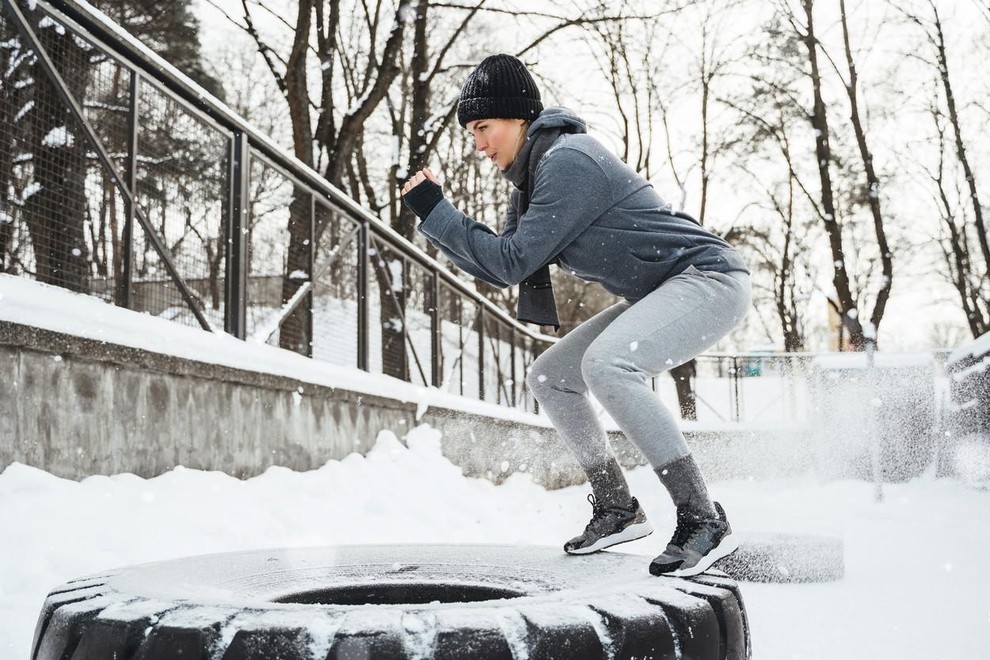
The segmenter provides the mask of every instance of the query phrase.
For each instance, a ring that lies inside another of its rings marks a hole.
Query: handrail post
[[[516,335],[515,328],[509,328],[510,336],[510,377],[511,385],[510,389],[511,395],[511,400],[510,407],[518,407],[517,392],[516,354],[517,349],[516,344]]]
[[[316,303],[316,280],[315,282],[317,248],[316,244],[317,228],[316,194],[310,191],[309,196],[310,202],[309,206],[308,241],[308,280],[310,284],[310,290],[307,296],[306,326],[304,334],[308,341],[306,349],[306,356],[312,358],[315,353],[315,324],[314,320]]]
[[[741,422],[740,380],[740,365],[738,356],[733,356],[732,360],[733,368],[733,375],[732,379],[733,391],[733,418],[735,422]]]
[[[121,239],[122,257],[122,270],[120,280],[116,283],[117,287],[115,301],[117,305],[129,309],[133,309],[133,228],[135,216],[137,169],[139,96],[140,92],[140,77],[137,71],[131,69],[129,85],[128,130],[128,167],[125,175],[127,188],[133,192],[133,197],[124,199],[125,216]]]
[[[239,132],[233,136],[231,147],[229,177],[230,186],[229,195],[229,216],[227,220],[227,247],[225,301],[225,331],[240,339],[245,339],[247,335],[246,315],[248,252],[249,203],[250,151],[247,134]]]
[[[430,270],[430,310],[431,326],[431,384],[435,387],[441,387],[442,383],[442,328],[440,314],[440,288],[439,275],[436,270]]]
[[[478,384],[479,400],[485,401],[485,345],[484,347],[485,335],[484,324],[485,318],[485,311],[483,307],[480,307],[478,317],[478,368],[479,383]]]
[[[357,367],[362,370],[369,371],[369,302],[368,298],[370,269],[369,268],[369,226],[367,222],[362,222],[357,240],[357,325]]]

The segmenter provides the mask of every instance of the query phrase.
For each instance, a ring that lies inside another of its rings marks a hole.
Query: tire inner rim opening
[[[279,603],[336,605],[420,605],[436,603],[458,603],[475,602],[523,597],[530,594],[501,586],[465,584],[435,583],[404,583],[382,583],[362,585],[345,585],[329,587],[281,596],[272,601]]]

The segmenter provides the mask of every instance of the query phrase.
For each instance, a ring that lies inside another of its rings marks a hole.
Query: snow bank
[[[244,482],[220,473],[179,468],[151,480],[125,474],[68,481],[17,463],[0,474],[0,529],[17,543],[0,543],[0,657],[27,657],[37,613],[48,590],[67,580],[124,565],[188,555],[266,547],[370,543],[492,543],[558,545],[582,529],[589,514],[585,486],[546,492],[524,475],[514,475],[501,485],[466,477],[440,454],[439,432],[422,425],[408,434],[405,447],[393,433],[383,432],[368,456],[353,455],[304,474],[277,467]],[[812,585],[743,584],[757,659],[973,659],[990,657],[990,575],[984,569],[990,527],[978,522],[990,518],[990,492],[928,477],[887,487],[885,504],[874,504],[871,484],[851,480],[822,485],[810,480],[712,483],[712,492],[726,507],[735,528],[741,531],[821,532],[845,538],[847,578],[836,583]],[[659,533],[626,546],[625,551],[643,555],[644,569],[668,538],[675,514],[653,473],[643,467],[629,473],[629,481]]]

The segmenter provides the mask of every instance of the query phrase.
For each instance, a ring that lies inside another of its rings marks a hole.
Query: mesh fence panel
[[[80,61],[71,64],[69,68],[83,70],[88,83],[83,97],[76,99],[82,104],[84,115],[109,156],[118,175],[124,176],[130,164],[128,145],[129,140],[131,71],[97,47],[74,33],[71,38],[80,56]],[[123,282],[125,254],[127,250],[124,233],[127,215],[127,206],[123,196],[113,180],[108,170],[97,158],[92,145],[81,134],[75,139],[81,139],[89,151],[86,188],[86,227],[91,267],[90,293],[123,303],[123,291],[114,296],[115,289]]]
[[[406,301],[404,313],[404,328],[406,335],[406,349],[409,354],[411,382],[422,385],[431,385],[432,363],[432,310],[433,306],[432,277],[430,271],[415,262],[407,260],[405,264],[405,281]]]
[[[282,314],[299,289],[310,278],[309,241],[312,206],[312,193],[297,184],[279,168],[259,157],[253,157],[250,170],[250,221],[248,229],[247,333],[249,338],[279,346],[304,354],[309,354],[311,320],[308,297],[297,306],[295,314]]]
[[[514,393],[516,385],[513,370],[513,335],[512,328],[505,322],[490,314],[485,314],[485,327],[484,348],[485,400],[489,402],[504,405],[513,405],[515,398]]]
[[[136,187],[138,206],[164,245],[180,276],[192,290],[198,307],[216,328],[222,328],[224,315],[225,229],[227,213],[230,136],[208,125],[183,105],[162,93],[150,84],[140,86]],[[136,309],[198,327],[198,322],[167,271],[163,260],[146,236],[144,241],[135,241],[134,289]]]
[[[368,325],[368,370],[372,373],[384,373],[382,321],[390,317],[384,316],[382,295],[383,291],[382,282],[382,272],[386,267],[386,256],[382,252],[378,243],[373,237],[369,237],[369,244],[367,250],[367,255],[369,263],[369,271],[367,285]]]
[[[404,332],[405,300],[409,295],[409,266],[403,255],[377,237],[371,236],[368,250],[369,270],[368,282],[369,336],[369,356],[370,370],[375,373],[381,373],[408,381],[416,369]]]
[[[339,366],[356,367],[358,363],[357,347],[358,319],[358,224],[322,202],[316,202],[317,235],[314,278],[314,334],[313,357]]]
[[[95,154],[92,144],[59,92],[43,62],[5,12],[0,17],[0,72],[3,76],[0,97],[0,173],[4,188],[0,218],[0,262],[3,272],[34,277],[40,281],[113,300],[116,280],[120,277],[120,238],[124,215],[120,197]],[[113,76],[127,77],[121,67],[65,26],[39,12],[32,12],[28,19],[55,68],[65,80],[68,93],[87,110],[90,119],[97,120],[105,139],[120,142],[120,123],[99,105],[115,107],[122,93],[112,87]],[[126,154],[117,153],[116,166],[126,166]]]
[[[440,356],[441,390],[477,399],[479,395],[479,349],[477,328],[478,316],[478,305],[445,284],[441,283],[439,296],[440,308],[439,312],[441,329]]]
[[[537,405],[525,377],[529,372],[530,367],[537,357],[535,350],[537,343],[524,335],[517,333],[515,338],[516,346],[515,356],[516,392],[515,407],[532,412],[536,411]]]

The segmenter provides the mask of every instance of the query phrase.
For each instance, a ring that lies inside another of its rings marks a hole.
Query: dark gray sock
[[[606,507],[615,506],[627,509],[631,504],[632,498],[622,470],[615,459],[612,458],[604,464],[595,468],[585,470],[597,502]]]
[[[669,493],[674,504],[678,509],[685,508],[689,514],[696,517],[710,519],[718,517],[708,493],[704,479],[697,464],[692,455],[687,455],[654,469],[662,483]]]

